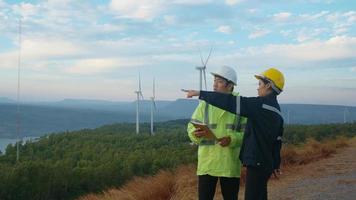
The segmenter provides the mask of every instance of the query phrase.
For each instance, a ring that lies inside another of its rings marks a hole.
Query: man
[[[194,96],[199,96],[199,98],[213,105],[228,111],[248,118],[240,154],[240,159],[247,168],[246,184],[245,189],[245,200],[258,200],[267,199],[267,182],[272,173],[279,170],[280,158],[281,138],[283,134],[283,119],[280,111],[280,107],[277,100],[277,96],[282,92],[284,85],[284,76],[278,69],[270,68],[261,74],[254,76],[259,80],[258,97],[238,97],[228,94],[199,91],[190,90],[187,95],[188,99]]]
[[[192,123],[189,123],[187,130],[191,141],[199,145],[198,152],[198,164],[197,168],[198,182],[198,195],[200,200],[211,200],[214,198],[215,190],[218,179],[220,180],[220,184],[223,197],[227,200],[234,200],[238,198],[241,164],[238,158],[238,156],[243,135],[241,130],[246,122],[246,119],[225,111],[219,108],[207,104],[203,101],[201,101],[192,116],[192,121],[194,121],[207,124],[214,134],[218,139],[218,141],[206,138],[207,133],[200,129],[195,128]],[[236,73],[231,67],[223,66],[215,73],[212,73],[214,80],[213,88],[215,92],[219,92],[227,94],[236,95],[232,93],[236,84]]]

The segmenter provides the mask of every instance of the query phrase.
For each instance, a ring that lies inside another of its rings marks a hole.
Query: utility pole
[[[18,60],[18,77],[17,94],[17,106],[16,119],[16,123],[17,141],[17,148],[16,159],[17,163],[19,161],[20,151],[19,147],[20,143],[20,79],[21,61],[21,33],[22,35],[21,28],[21,17],[19,20],[19,41]]]

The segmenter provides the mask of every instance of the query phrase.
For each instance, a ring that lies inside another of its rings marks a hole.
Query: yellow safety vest
[[[193,113],[191,120],[201,122],[208,124],[210,128],[216,136],[218,138],[230,136],[231,142],[228,147],[223,147],[215,141],[195,137],[194,133],[195,127],[190,123],[188,124],[187,131],[191,141],[199,145],[198,152],[198,158],[197,175],[208,175],[220,177],[240,177],[241,165],[239,158],[239,154],[243,136],[243,129],[246,123],[246,118],[238,116],[211,105],[206,104],[204,101],[201,101]]]

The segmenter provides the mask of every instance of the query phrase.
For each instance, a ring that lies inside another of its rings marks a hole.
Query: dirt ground
[[[328,158],[324,159],[308,164],[288,169],[281,175],[279,180],[270,180],[268,189],[269,195],[269,199],[274,200],[317,200],[321,199],[336,200],[356,200],[356,145],[352,145],[349,147],[339,149],[337,153]],[[244,188],[240,188],[240,199],[243,199],[243,192]]]

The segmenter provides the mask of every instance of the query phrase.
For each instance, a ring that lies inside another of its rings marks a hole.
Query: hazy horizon
[[[112,103],[131,103],[136,102],[136,99],[124,101],[125,100],[115,100],[99,99],[95,99],[71,98],[65,98],[64,99],[60,99],[40,100],[20,100],[20,103],[57,103],[59,102],[71,100],[76,101],[86,101],[90,102],[91,101],[95,102],[95,101],[99,102]],[[338,104],[325,104],[318,102],[288,102],[280,101],[280,104],[297,104],[318,105],[343,106],[356,107],[356,103],[352,105]],[[156,99],[155,102],[164,101],[172,102],[183,99],[192,100],[197,100],[199,99],[195,98],[190,99],[182,97],[183,98],[171,99]],[[13,99],[8,97],[0,96],[0,99],[2,98],[6,98],[9,100],[14,101],[11,103],[17,103],[16,99]],[[144,99],[143,101],[147,102],[151,102],[151,100],[149,99]],[[0,101],[0,105],[2,102]]]

